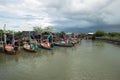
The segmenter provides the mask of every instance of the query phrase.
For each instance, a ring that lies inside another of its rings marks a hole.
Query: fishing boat
[[[35,48],[31,49],[30,46],[31,45],[26,44],[24,44],[23,47],[23,49],[27,51],[36,53],[38,51],[33,49]]]
[[[74,45],[72,44],[68,44],[58,43],[54,43],[54,46],[66,47],[72,47]]]
[[[47,50],[52,50],[52,48],[50,44],[48,43],[42,42],[41,44],[40,42],[40,47]]]
[[[82,39],[76,39],[76,40],[78,44],[81,40]]]
[[[4,51],[3,50],[3,43],[4,42],[0,41],[0,52]]]
[[[14,47],[11,45],[5,45],[4,48],[5,52],[8,54],[12,55],[16,55],[18,51],[18,47]]]
[[[78,39],[74,39],[70,42],[72,42],[73,45],[74,43],[74,45],[80,42],[82,40]]]

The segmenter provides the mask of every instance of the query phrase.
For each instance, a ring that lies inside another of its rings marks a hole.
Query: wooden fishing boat
[[[77,39],[77,43],[79,43],[81,40],[82,39]]]
[[[40,47],[47,50],[52,50],[52,49],[51,45],[46,44],[48,43],[43,42],[41,44],[40,42]]]
[[[74,39],[73,41],[72,39],[72,44],[74,44],[74,45],[80,42],[80,39]]]
[[[4,51],[3,50],[3,46],[4,45],[0,44],[0,52]]]
[[[37,51],[38,50],[30,49],[30,45],[26,44],[24,44],[23,47],[23,49],[27,51],[36,53]]]
[[[4,50],[5,48],[5,51],[7,54],[16,55],[18,50],[18,47],[14,47],[11,45],[5,45]]]
[[[74,45],[72,44],[66,44],[58,43],[54,43],[54,46],[66,47],[72,47]]]

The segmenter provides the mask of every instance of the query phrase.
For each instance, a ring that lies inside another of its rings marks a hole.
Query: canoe
[[[24,46],[23,44],[23,49],[27,51],[36,53],[37,51],[38,50],[30,49],[30,45],[25,44]]]
[[[18,50],[18,47],[14,47],[10,45],[5,45],[5,52],[8,54],[12,55],[16,55]]]
[[[40,43],[40,47],[47,50],[52,50],[52,48],[49,44],[49,47],[47,43]]]
[[[66,44],[58,43],[54,43],[54,46],[66,47],[72,47],[74,45],[72,44]]]

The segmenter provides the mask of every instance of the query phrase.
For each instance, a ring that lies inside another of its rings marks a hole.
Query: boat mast
[[[40,43],[42,43],[42,32],[40,38]]]
[[[2,34],[1,32],[1,43],[3,47],[3,45],[2,36],[3,38]]]
[[[30,34],[30,30],[29,33],[29,40],[31,40]]]
[[[12,42],[13,47],[14,46],[14,42],[15,44],[14,39],[14,30],[13,32],[12,39],[13,37]]]
[[[53,34],[51,32],[52,43],[53,45]]]
[[[4,53],[5,52],[5,48],[6,42],[6,32],[5,27],[6,29],[6,25],[5,23],[3,28],[4,32],[3,30],[4,37],[3,48]]]
[[[6,32],[5,27],[6,29],[6,24],[4,24],[4,43],[6,46]]]
[[[2,41],[2,32],[1,34],[1,43]]]

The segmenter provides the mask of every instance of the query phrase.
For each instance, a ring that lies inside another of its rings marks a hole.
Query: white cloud
[[[104,12],[109,13],[107,14],[103,14],[103,19],[106,23],[111,24],[120,24],[120,12],[119,8],[120,2],[119,0],[114,0],[114,1],[111,5],[107,6],[104,10]]]
[[[99,24],[119,24],[120,17],[119,13],[120,14],[119,8],[120,2],[119,0],[103,0],[105,1],[99,0],[18,0],[0,0],[0,20],[2,20],[2,22],[0,22],[0,25],[2,25],[6,22],[8,26],[20,26],[21,30],[24,30],[22,26],[20,25],[26,25],[31,24],[31,25],[30,29],[29,26],[25,26],[23,27],[27,30],[32,30],[32,27],[41,25],[45,27],[46,26],[52,26],[57,27],[61,26],[66,27],[75,27],[75,26],[83,28],[83,27],[87,27]],[[9,29],[14,29],[14,27],[12,28],[9,27]]]

